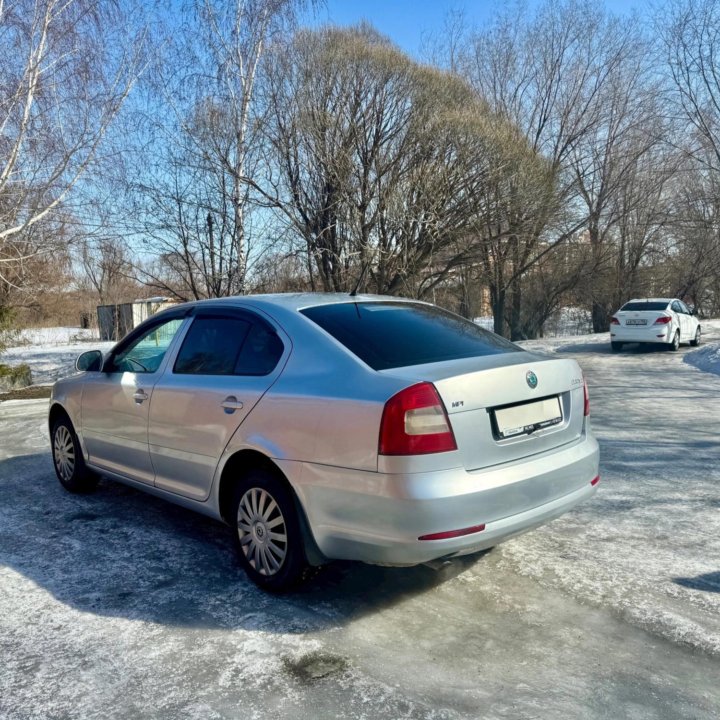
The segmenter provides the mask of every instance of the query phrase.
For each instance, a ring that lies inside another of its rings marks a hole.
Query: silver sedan
[[[91,492],[101,474],[226,522],[232,528],[240,562],[252,581],[269,590],[283,590],[300,580],[306,568],[335,558],[394,565],[409,565],[481,551],[560,515],[594,494],[598,480],[598,446],[590,430],[588,390],[577,362],[530,353],[470,322],[430,304],[387,297],[326,294],[233,297],[178,305],[152,317],[119,342],[107,356],[93,350],[78,357],[78,374],[54,384],[48,419],[55,469],[62,486],[73,492]]]

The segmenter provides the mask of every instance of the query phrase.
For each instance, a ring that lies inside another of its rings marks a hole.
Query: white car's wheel
[[[691,346],[692,346],[696,347],[700,345],[701,341],[701,328],[698,324],[698,326],[695,333],[694,339],[690,342]]]
[[[681,331],[677,330],[674,335],[671,343],[669,346],[669,350],[674,351],[678,351],[680,344],[680,332]]]

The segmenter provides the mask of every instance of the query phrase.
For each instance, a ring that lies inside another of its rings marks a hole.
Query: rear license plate
[[[625,323],[627,325],[645,325],[647,324],[647,320],[643,319],[627,319]]]
[[[494,415],[499,437],[503,439],[523,434],[528,434],[543,428],[558,424],[562,421],[562,413],[559,398],[555,396],[541,400],[505,408],[495,409]]]

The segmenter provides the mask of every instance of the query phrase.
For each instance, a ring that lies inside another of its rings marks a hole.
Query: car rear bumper
[[[568,446],[503,465],[472,472],[459,468],[428,473],[398,474],[369,473],[309,464],[304,464],[297,490],[318,549],[328,558],[354,560],[377,564],[412,565],[436,559],[480,551],[529,530],[563,514],[595,493],[597,487],[590,483],[598,474],[598,444],[590,434]],[[484,525],[484,530],[459,537],[435,540],[419,540],[421,536],[474,527]]]
[[[611,341],[625,343],[671,343],[675,330],[671,324],[661,325],[657,325],[653,324],[648,326],[621,326],[616,325],[612,326],[610,331]]]

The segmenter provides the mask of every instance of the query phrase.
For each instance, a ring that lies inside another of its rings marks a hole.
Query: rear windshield
[[[657,302],[659,301],[638,301],[634,302],[629,302],[622,306],[621,311],[662,311],[666,309],[668,305],[668,301]]]
[[[304,309],[302,313],[321,327],[373,369],[378,370],[519,351],[517,346],[467,320],[434,306],[406,303],[374,302],[370,303],[350,303],[323,305]]]

